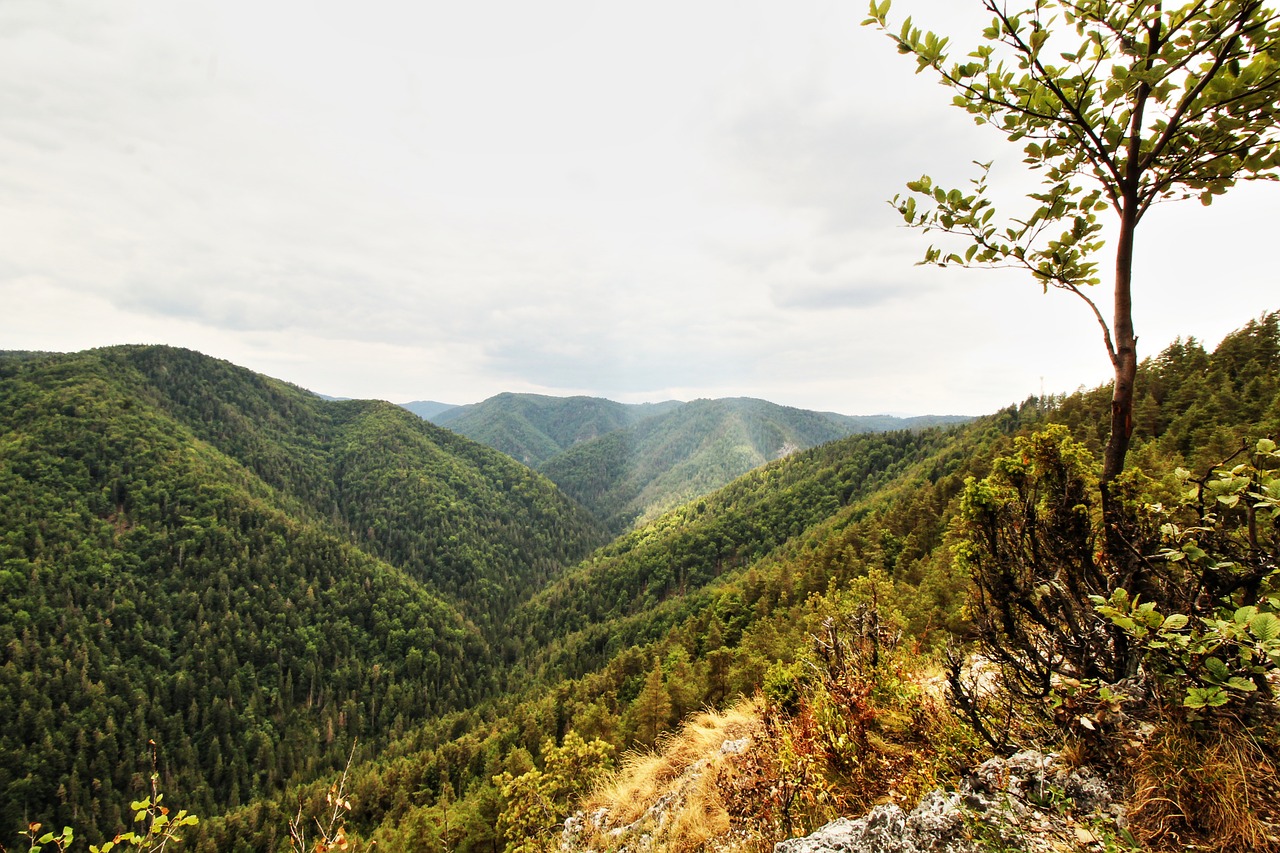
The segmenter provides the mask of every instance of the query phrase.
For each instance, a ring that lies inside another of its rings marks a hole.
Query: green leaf
[[[1229,697],[1221,688],[1215,687],[1201,688],[1192,686],[1183,702],[1184,706],[1191,708],[1219,707],[1227,703]]]
[[[1205,669],[1213,680],[1220,683],[1225,681],[1231,676],[1228,668],[1222,660],[1216,657],[1207,657],[1204,662]]]
[[[1280,619],[1271,613],[1260,613],[1249,620],[1249,630],[1258,640],[1264,643],[1270,643],[1280,639]]]

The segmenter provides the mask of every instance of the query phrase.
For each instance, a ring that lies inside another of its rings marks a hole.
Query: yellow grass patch
[[[1258,737],[1267,734],[1260,728],[1253,731],[1242,725],[1224,723],[1206,731],[1194,732],[1188,724],[1166,721],[1136,755],[1132,769],[1132,791],[1129,804],[1131,820],[1140,839],[1158,849],[1175,849],[1208,844],[1212,849],[1226,851],[1280,851],[1280,787],[1277,782],[1277,766]]]
[[[587,815],[608,814],[584,841],[589,849],[605,849],[647,833],[656,849],[676,852],[741,847],[739,841],[730,840],[731,818],[722,794],[734,776],[734,762],[757,741],[762,725],[760,704],[748,700],[724,711],[705,711],[690,718],[679,730],[661,739],[655,751],[627,754],[615,774],[584,801],[582,808]]]

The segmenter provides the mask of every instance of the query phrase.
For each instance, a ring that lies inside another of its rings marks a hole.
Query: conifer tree
[[[667,727],[672,710],[671,698],[664,680],[660,661],[655,659],[653,667],[650,671],[632,709],[636,740],[647,746],[652,746],[661,732]]]

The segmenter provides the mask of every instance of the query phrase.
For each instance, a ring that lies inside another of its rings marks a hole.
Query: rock
[[[958,795],[934,791],[929,794],[909,814],[893,804],[877,806],[859,820],[838,819],[806,838],[783,841],[775,845],[775,853],[924,853],[931,850],[940,853],[967,853],[976,849],[965,837],[963,832],[964,816]]]
[[[858,822],[842,817],[828,824],[806,837],[786,840],[775,844],[775,853],[825,853],[825,851],[852,851],[853,840],[860,832],[859,824],[866,821]]]
[[[995,841],[1011,850],[1046,851],[1059,849],[1060,832],[1072,824],[1072,815],[1113,820],[1116,809],[1106,785],[1090,768],[1071,768],[1060,765],[1055,756],[1027,750],[1008,758],[994,758],[982,764],[963,781],[958,792],[932,791],[909,813],[894,805],[880,805],[858,820],[839,818],[806,838],[785,840],[775,845],[775,853],[973,853],[980,849],[974,838]],[[1086,847],[1098,839],[1091,829],[1076,824],[1076,841]],[[1091,841],[1084,841],[1086,831]]]

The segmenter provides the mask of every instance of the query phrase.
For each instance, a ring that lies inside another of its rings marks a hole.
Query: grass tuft
[[[1205,846],[1220,851],[1280,851],[1280,788],[1277,784],[1275,743],[1268,744],[1259,739],[1259,730],[1227,719],[1206,730],[1197,730],[1184,721],[1164,720],[1134,758],[1130,769],[1132,785],[1128,811],[1135,834],[1145,845],[1157,850]]]

